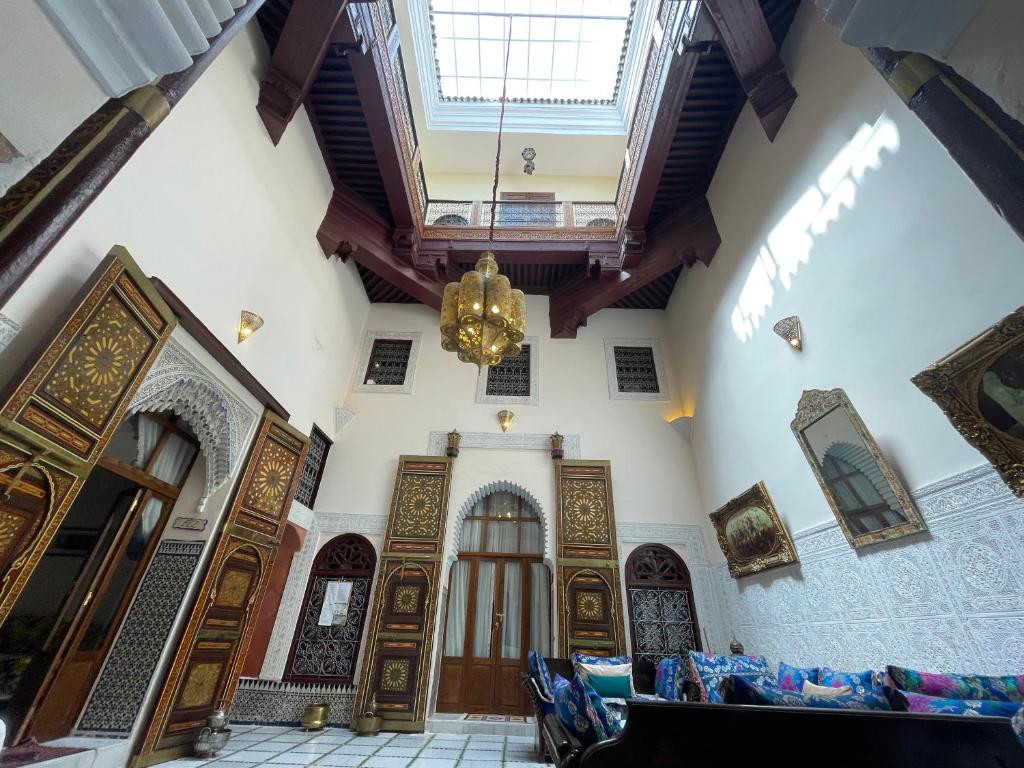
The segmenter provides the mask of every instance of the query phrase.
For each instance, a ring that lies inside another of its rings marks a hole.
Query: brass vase
[[[359,736],[373,736],[379,734],[381,727],[381,718],[369,713],[356,719],[356,730]]]
[[[305,709],[301,721],[302,727],[308,731],[314,731],[321,730],[325,727],[329,713],[329,705],[325,703],[309,704]]]

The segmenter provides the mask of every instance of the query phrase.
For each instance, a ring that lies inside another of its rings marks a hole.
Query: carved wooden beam
[[[343,258],[351,257],[358,263],[424,304],[440,310],[445,283],[436,277],[423,274],[393,252],[392,235],[389,226],[354,193],[343,188],[336,189],[317,234],[317,238],[326,256],[338,255]]]
[[[648,236],[646,251],[635,267],[616,274],[576,278],[551,293],[550,306],[551,333],[553,338],[575,338],[579,327],[586,324],[587,318],[598,311],[611,305],[681,265],[691,266],[698,261],[709,265],[721,241],[710,207],[705,199],[701,198],[671,219],[666,221]]]
[[[664,87],[656,106],[656,114],[650,125],[646,148],[641,155],[635,183],[626,200],[624,216],[628,228],[642,228],[646,226],[683,109],[701,53],[700,48],[680,50],[673,50],[668,53],[670,59]],[[690,37],[695,40],[710,41],[716,39],[716,31],[708,13],[701,9]]]
[[[769,139],[774,140],[797,95],[786,73],[758,0],[704,0],[737,76]]]

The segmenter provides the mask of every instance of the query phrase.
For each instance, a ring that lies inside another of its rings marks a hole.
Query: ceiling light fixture
[[[442,349],[455,352],[461,361],[476,364],[479,368],[485,365],[499,365],[504,358],[520,355],[525,331],[526,309],[524,291],[512,288],[508,278],[500,273],[492,250],[499,179],[503,122],[505,110],[509,53],[511,48],[511,17],[509,17],[509,33],[506,50],[495,163],[495,170],[491,201],[488,249],[483,252],[474,269],[465,273],[459,282],[447,283],[443,295],[440,325]]]
[[[522,152],[521,155],[525,161],[523,171],[528,175],[532,175],[535,169],[535,163],[533,162],[537,155],[536,150],[531,147],[525,147]]]

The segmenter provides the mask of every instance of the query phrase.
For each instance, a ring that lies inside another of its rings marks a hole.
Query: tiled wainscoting
[[[231,717],[234,722],[283,726],[298,726],[304,710],[310,704],[326,703],[329,707],[328,724],[334,726],[346,726],[351,722],[356,690],[353,686],[286,683],[269,680],[242,677],[240,681],[231,705]]]
[[[718,624],[714,651],[723,653],[731,633],[743,642],[747,652],[802,666],[825,664],[844,669],[878,668],[889,663],[937,671],[1000,673],[1024,669],[1024,501],[1015,497],[988,464],[925,487],[912,494],[927,524],[927,532],[855,552],[835,522],[793,535],[801,563],[737,580],[729,577],[725,564],[710,568],[715,578],[701,579],[694,591],[711,588],[717,591],[701,596],[698,605],[709,605],[711,621]]]

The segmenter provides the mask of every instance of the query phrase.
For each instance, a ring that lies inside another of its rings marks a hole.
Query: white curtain
[[[542,555],[544,546],[543,537],[543,529],[540,523],[521,523],[522,539],[519,551],[524,554]]]
[[[530,613],[531,622],[530,637],[530,648],[543,656],[550,656],[550,622],[549,599],[550,595],[549,574],[547,566],[542,563],[532,563],[531,568],[531,580]]]
[[[163,431],[163,426],[157,422],[143,415],[139,415],[137,421],[137,429],[138,433],[136,459],[134,465],[141,469],[145,467]]]
[[[494,553],[515,553],[517,549],[517,532],[518,524],[514,522],[502,522],[495,520],[488,520],[487,545],[486,551]]]
[[[461,560],[455,562],[452,566],[451,586],[448,597],[448,610],[443,654],[447,656],[463,656],[464,648],[467,614],[468,592],[470,569],[470,562]]]
[[[140,523],[133,537],[132,543],[129,548],[133,551],[137,549],[140,556],[160,520],[163,509],[163,500],[151,496],[141,515]]]
[[[491,561],[478,561],[476,596],[476,612],[473,628],[472,656],[478,658],[485,658],[491,655],[492,624],[494,619],[494,593],[495,563]]]
[[[177,485],[184,479],[184,475],[190,464],[197,450],[195,445],[176,434],[171,434],[163,445],[150,473],[158,479],[173,485]]]
[[[459,545],[460,551],[469,552],[478,552],[483,551],[482,538],[484,520],[465,520],[463,524],[461,537]]]
[[[504,616],[502,626],[502,642],[501,657],[509,659],[518,659],[521,655],[522,619],[522,577],[521,564],[517,562],[506,562],[504,574],[503,604]]]

